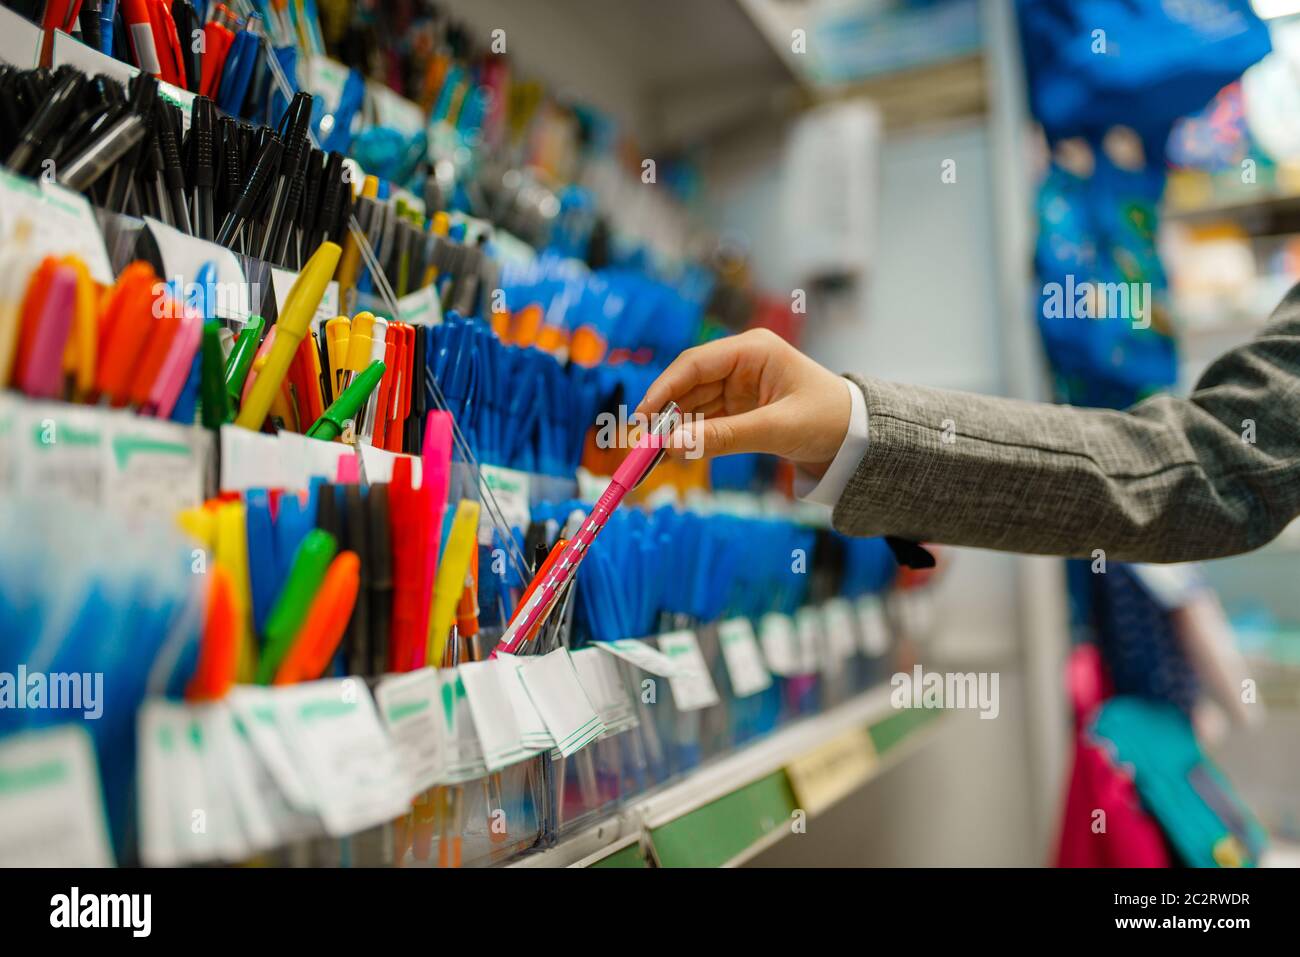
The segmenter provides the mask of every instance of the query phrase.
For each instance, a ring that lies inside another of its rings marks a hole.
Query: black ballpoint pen
[[[301,199],[302,192],[301,167],[302,155],[309,145],[307,136],[311,116],[312,96],[300,91],[294,95],[280,124],[284,142],[285,155],[273,195],[260,257],[277,263],[283,263],[292,226],[290,221]]]
[[[279,136],[271,135],[247,178],[243,189],[233,209],[228,214],[215,241],[229,247],[235,235],[253,213],[268,183],[274,177],[280,163],[283,146]]]
[[[193,140],[193,175],[195,236],[210,241],[214,239],[216,230],[214,206],[215,167],[214,146],[214,105],[210,99],[201,96],[196,98],[193,105],[190,136]]]
[[[17,173],[30,174],[38,170],[42,152],[47,148],[47,140],[69,117],[77,105],[87,80],[82,73],[70,69],[60,77],[49,97],[45,99],[40,109],[22,131],[19,142],[6,161],[7,167]]]
[[[190,235],[195,235],[190,219],[185,187],[184,170],[180,157],[179,140],[180,117],[179,109],[164,101],[159,101],[157,108],[159,112],[158,129],[162,163],[159,175],[166,189],[170,204],[172,225]]]
[[[146,133],[145,124],[137,113],[127,110],[98,138],[80,153],[58,167],[57,181],[69,189],[80,192],[90,189],[110,168],[142,141]]]

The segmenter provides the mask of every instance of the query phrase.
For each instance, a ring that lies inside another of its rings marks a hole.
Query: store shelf
[[[563,839],[552,849],[529,855],[511,865],[526,867],[558,867],[735,866],[789,835],[794,812],[801,807],[789,767],[825,750],[839,759],[847,756],[856,768],[848,782],[855,788],[898,762],[927,739],[942,711],[896,710],[889,704],[889,686],[879,686],[819,716],[800,721],[637,800],[615,815]]]

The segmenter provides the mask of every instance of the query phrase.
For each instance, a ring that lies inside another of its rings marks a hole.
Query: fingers
[[[725,380],[735,368],[743,353],[753,345],[753,341],[742,335],[728,337],[688,349],[681,353],[650,386],[636,411],[646,414],[659,411],[670,401],[678,402],[696,387]]]
[[[714,417],[693,417],[681,427],[681,433],[670,446],[670,454],[684,458],[714,457],[722,455],[751,452],[763,452],[781,454],[783,447],[779,425],[779,412],[774,405],[730,416]]]

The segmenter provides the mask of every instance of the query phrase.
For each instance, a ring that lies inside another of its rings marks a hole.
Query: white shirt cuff
[[[847,433],[835,457],[820,481],[808,491],[808,486],[813,484],[813,479],[796,473],[796,492],[802,500],[834,508],[865,453],[868,445],[868,419],[865,398],[861,390],[846,377],[843,381],[850,393],[851,401],[851,414]]]

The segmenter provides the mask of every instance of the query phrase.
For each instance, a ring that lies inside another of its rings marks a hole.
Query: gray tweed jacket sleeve
[[[852,535],[892,534],[922,541],[1021,552],[1086,557],[1101,548],[1111,560],[1173,562],[1214,558],[1251,550],[1269,541],[1300,512],[1300,288],[1289,292],[1258,337],[1213,362],[1188,399],[1159,395],[1122,412],[1057,406],[908,386],[849,376],[865,392],[870,445],[834,510],[834,527]]]

